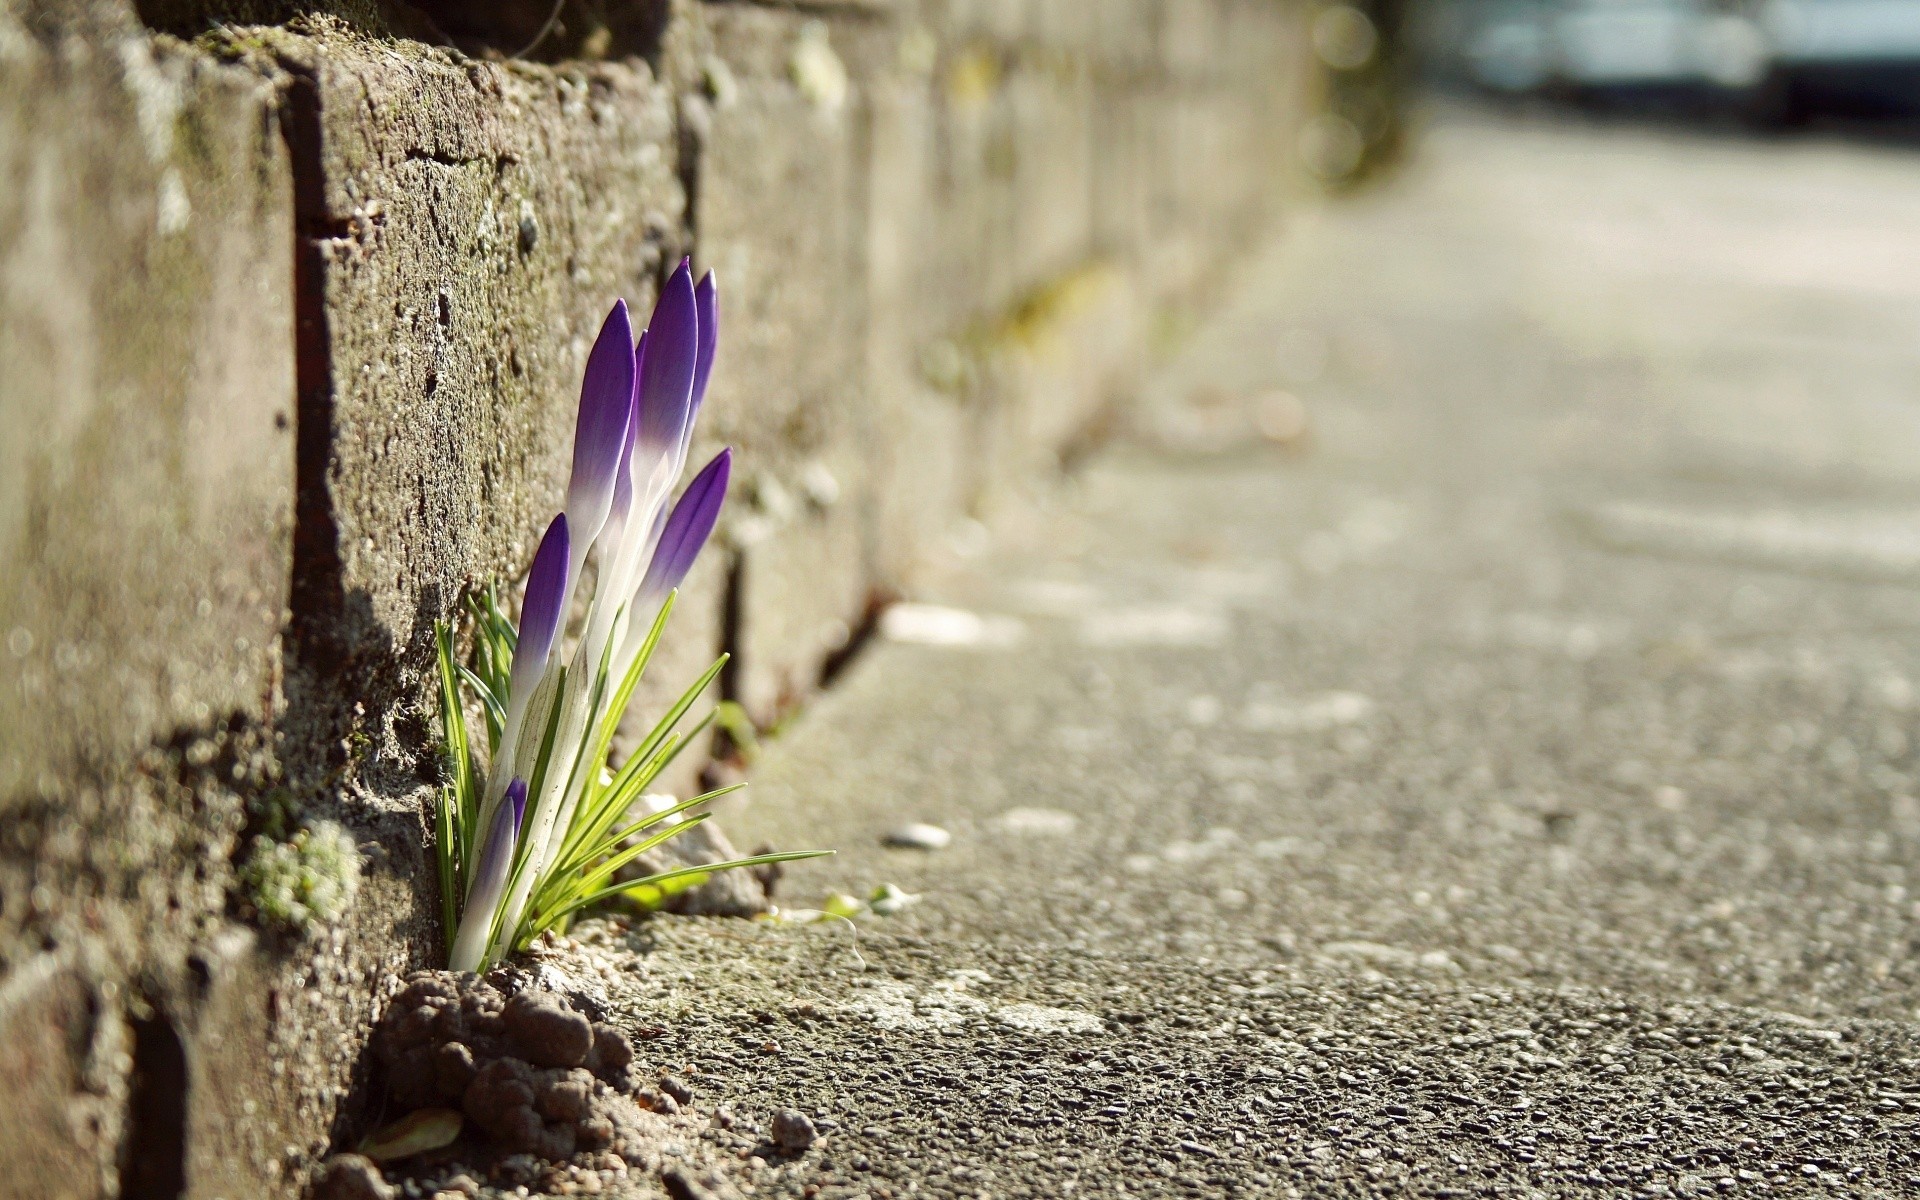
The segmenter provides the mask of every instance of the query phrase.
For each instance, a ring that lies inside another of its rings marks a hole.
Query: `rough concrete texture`
[[[736,561],[733,633],[741,657],[729,690],[760,721],[768,721],[814,691],[822,659],[845,644],[865,605],[870,578],[862,522],[874,503],[865,447],[870,444],[863,383],[864,257],[861,246],[866,186],[862,107],[854,81],[880,52],[880,29],[865,15],[829,19],[749,6],[717,6],[706,15],[713,47],[701,107],[696,226],[703,258],[722,282],[726,341],[712,381],[709,437],[733,444],[742,466],[728,529]]]
[[[246,795],[268,775],[291,547],[293,454],[292,197],[270,89],[255,76],[149,40],[118,5],[0,6],[0,311],[0,562],[0,629],[7,664],[0,671],[0,817],[8,831],[0,865],[0,1082],[9,1097],[0,1150],[13,1183],[41,1196],[98,1196],[177,1175],[178,1154],[133,1162],[131,1148],[167,1137],[166,1080],[182,1070],[176,1013],[194,1001],[188,961],[216,942]]]
[[[1903,230],[1920,164],[1883,148],[1725,141],[1451,118],[1396,187],[1314,215],[1245,264],[1233,301],[1152,384],[1148,444],[1092,461],[1035,547],[994,556],[940,598],[995,621],[973,645],[877,644],[761,760],[750,805],[722,815],[734,836],[842,852],[789,870],[781,902],[799,909],[890,881],[920,901],[892,918],[789,926],[661,920],[627,934],[583,928],[582,970],[614,939],[632,954],[616,1004],[633,1022],[666,1030],[640,1050],[728,1113],[701,1145],[762,1195],[1912,1196],[1920,1187],[1920,973],[1912,954],[1920,854],[1911,529],[1919,431],[1910,411],[1920,273]],[[1304,401],[1314,429],[1306,451],[1243,440],[1212,456],[1153,446],[1228,407],[1259,411],[1280,389]],[[776,1153],[769,1122],[796,1108],[823,1134],[803,1155]],[[952,831],[943,851],[888,850],[882,835],[911,819]]]
[[[651,309],[655,282],[688,250],[672,90],[641,60],[552,68],[474,62],[451,52],[415,46],[403,57],[386,45],[340,30],[309,37],[264,30],[236,39],[238,49],[283,78],[301,191],[308,376],[303,379],[302,552],[296,567],[296,625],[317,708],[352,728],[361,722],[337,709],[354,704],[372,716],[373,742],[404,756],[393,731],[424,691],[432,625],[467,588],[515,577],[562,499],[582,367],[612,297],[625,296],[640,322]],[[723,567],[704,562],[687,583],[668,642],[635,704],[636,716],[658,710],[710,663],[721,639]],[[396,811],[415,814],[420,798],[407,778]]]
[[[0,24],[6,67],[0,150],[9,181],[0,216],[7,238],[0,264],[0,333],[10,429],[0,459],[0,553],[10,565],[0,586],[10,676],[0,706],[9,735],[0,754],[0,794],[16,798],[92,757],[113,764],[178,731],[216,731],[234,714],[258,719],[275,670],[274,639],[285,603],[293,442],[289,193],[266,90],[256,79],[150,43],[106,13],[82,6],[82,14],[35,37]]]
[[[324,359],[303,382],[303,520],[303,539],[330,524],[333,544],[302,545],[299,598],[331,654],[323,670],[361,672],[426,644],[432,625],[463,585],[512,573],[559,504],[582,365],[611,297],[624,295],[643,317],[652,304],[652,281],[681,249],[683,196],[675,170],[671,97],[642,62],[558,70],[477,63],[420,47],[405,56],[345,33],[308,37],[263,32],[257,36],[288,76],[290,141],[300,157],[306,335]]]

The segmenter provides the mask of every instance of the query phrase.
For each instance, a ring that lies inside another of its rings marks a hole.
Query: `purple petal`
[[[638,446],[642,452],[654,457],[675,452],[688,423],[698,352],[698,320],[690,266],[684,261],[666,282],[647,328],[647,351],[641,368]]]
[[[599,534],[611,505],[616,476],[626,448],[633,407],[635,365],[631,325],[624,301],[616,301],[598,336],[585,369],[573,451],[573,465],[566,508],[581,554]]]
[[[490,921],[492,911],[498,907],[506,888],[525,811],[527,792],[526,780],[517,777],[509,784],[503,803],[499,806],[480,852],[467,898],[467,915],[478,913]]]
[[[711,269],[701,279],[695,289],[695,297],[698,326],[697,356],[691,396],[691,404],[688,425],[692,425],[703,403],[717,348],[718,322],[717,282]]]
[[[684,578],[713,530],[724,499],[730,474],[731,452],[727,449],[718,454],[690,483],[668,517],[640,590],[642,595],[659,596],[678,586]]]
[[[530,569],[511,672],[511,693],[523,696],[530,694],[544,673],[564,621],[565,609],[570,593],[570,537],[567,517],[563,514],[554,518],[542,540]]]

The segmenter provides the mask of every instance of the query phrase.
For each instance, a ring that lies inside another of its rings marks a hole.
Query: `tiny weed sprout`
[[[644,853],[707,818],[702,806],[735,788],[723,788],[663,808],[637,804],[652,782],[712,718],[682,730],[681,723],[726,662],[723,655],[683,693],[616,769],[608,763],[613,738],[671,614],[678,588],[714,528],[728,484],[732,452],[723,449],[673,501],[717,346],[717,294],[710,273],[696,285],[685,260],[670,278],[636,346],[624,301],[616,302],[591,350],[585,371],[565,507],[544,534],[530,569],[518,627],[505,615],[493,589],[469,601],[474,643],[468,663],[457,662],[451,626],[437,625],[441,714],[449,767],[434,817],[442,904],[452,970],[482,971],[545,931],[563,928],[580,911],[624,892],[653,899],[693,885],[714,871],[816,856],[819,852],[767,854],[623,881],[618,872]],[[596,563],[582,627],[567,654],[566,620],[590,554]],[[486,766],[480,766],[466,716],[471,704],[485,728]]]

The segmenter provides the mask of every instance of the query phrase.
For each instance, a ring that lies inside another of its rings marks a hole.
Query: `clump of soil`
[[[670,1092],[640,1088],[633,1072],[634,1051],[625,1033],[578,1010],[566,996],[534,986],[515,991],[510,973],[481,976],[429,971],[411,975],[375,1031],[372,1047],[386,1078],[389,1121],[422,1109],[452,1109],[464,1115],[466,1130],[454,1145],[408,1162],[416,1174],[483,1176],[511,1186],[543,1173],[612,1172],[649,1166],[659,1130],[649,1127],[679,1107]],[[327,1165],[315,1179],[314,1200],[375,1200],[393,1192],[373,1163],[356,1155],[341,1155]]]
[[[592,1022],[557,993],[529,990],[507,997],[482,978],[421,972],[411,977],[375,1033],[374,1053],[386,1069],[391,1099],[402,1110],[441,1106],[459,1109],[503,1149],[558,1161],[578,1151],[613,1148],[622,1107],[613,1101],[636,1090],[629,1068],[634,1055],[626,1035],[608,1024]]]

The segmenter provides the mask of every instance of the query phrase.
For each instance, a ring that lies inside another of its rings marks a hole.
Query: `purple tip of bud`
[[[516,693],[527,696],[543,675],[564,621],[566,603],[570,593],[569,583],[571,542],[567,517],[563,514],[554,518],[542,540],[530,569],[511,672],[511,689]]]
[[[573,465],[566,507],[575,524],[573,535],[591,541],[604,523],[615,485],[615,478],[627,445],[635,385],[635,358],[631,325],[624,301],[616,301],[598,336],[585,369],[573,451]]]
[[[505,795],[505,801],[512,809],[512,827],[516,835],[523,828],[528,786],[524,779],[516,777],[510,784]]]
[[[467,909],[490,915],[503,898],[524,816],[528,787],[524,779],[514,778],[509,786],[481,849],[467,897]]]
[[[724,499],[730,475],[731,453],[730,448],[717,455],[690,483],[668,517],[640,590],[643,595],[661,596],[682,582],[713,530]]]
[[[657,455],[675,452],[688,423],[698,354],[698,315],[690,268],[684,262],[666,282],[648,325],[646,353],[640,376],[640,428],[637,442],[644,452]]]
[[[690,428],[703,403],[717,348],[718,324],[717,284],[713,272],[709,271],[701,279],[695,289],[695,302],[698,325],[697,353],[688,424]]]

